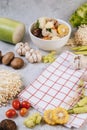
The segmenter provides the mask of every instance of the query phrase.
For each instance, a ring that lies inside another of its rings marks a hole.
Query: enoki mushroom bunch
[[[16,72],[14,72],[10,70],[0,70],[0,106],[5,105],[7,104],[9,100],[15,98],[13,97],[18,96],[16,95],[20,92],[23,85],[20,75]]]
[[[41,61],[42,60],[42,56],[39,50],[37,50],[30,48],[28,43],[27,42],[25,43],[19,42],[21,43],[17,43],[15,47],[16,52],[21,56],[25,56],[26,59],[31,63],[37,63]]]

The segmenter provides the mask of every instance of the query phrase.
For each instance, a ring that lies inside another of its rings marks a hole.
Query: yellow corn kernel
[[[66,110],[63,108],[59,107],[53,110],[53,120],[58,124],[66,124],[67,123],[69,119],[69,115],[67,111],[68,110]]]
[[[51,125],[55,125],[56,123],[53,119],[53,115],[52,114],[53,110],[49,110],[51,109],[47,110],[44,112],[44,117],[43,117],[46,123]]]
[[[65,36],[69,33],[69,29],[68,26],[65,25],[65,24],[61,24],[57,27],[59,28],[57,29],[59,34],[61,35],[59,36]]]

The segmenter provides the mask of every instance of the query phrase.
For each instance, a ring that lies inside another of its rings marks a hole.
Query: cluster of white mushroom
[[[39,28],[42,29],[42,34],[45,38],[46,37],[53,39],[57,39],[61,38],[59,37],[56,29],[58,26],[58,21],[57,21],[54,19],[43,17],[42,17],[38,19],[39,24]]]
[[[26,42],[25,43],[21,42],[19,43],[17,43],[15,47],[16,52],[21,56],[25,56],[26,59],[31,63],[36,63],[41,61],[42,57],[42,56],[39,50],[37,50],[30,48],[29,44]]]
[[[6,105],[10,99],[13,99],[16,95],[17,97],[17,95],[21,90],[23,86],[23,82],[22,82],[20,74],[16,72],[9,70],[0,70],[0,106]]]

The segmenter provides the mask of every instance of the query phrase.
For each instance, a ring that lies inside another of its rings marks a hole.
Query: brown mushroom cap
[[[17,130],[17,126],[15,122],[13,120],[5,119],[1,121],[0,126],[0,130]]]
[[[2,56],[2,52],[0,50],[0,61],[1,63]]]
[[[19,58],[20,57],[16,57],[11,61],[11,65],[10,63],[11,67],[13,67],[15,69],[19,69],[23,67],[24,66],[24,62],[23,59]]]
[[[13,52],[7,52],[2,58],[2,63],[6,65],[10,64],[11,61],[14,57],[15,56]]]

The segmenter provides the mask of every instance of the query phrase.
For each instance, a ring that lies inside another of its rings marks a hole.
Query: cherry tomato
[[[16,108],[14,109],[19,110],[21,107],[20,101],[18,99],[14,99],[16,100],[13,100],[12,104],[13,108]]]
[[[28,112],[29,111],[25,108],[21,108],[20,112],[19,112],[21,116],[25,116]]]
[[[30,104],[28,101],[24,101],[21,103],[21,107],[24,108],[29,109],[31,105]]]
[[[10,109],[6,111],[6,115],[8,118],[12,118],[16,116],[17,114],[15,110],[14,109]]]

